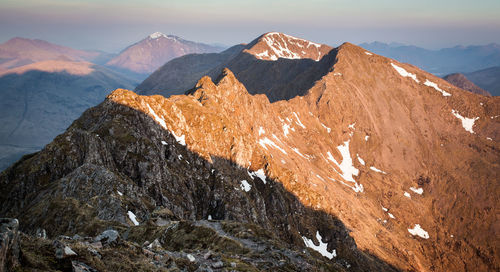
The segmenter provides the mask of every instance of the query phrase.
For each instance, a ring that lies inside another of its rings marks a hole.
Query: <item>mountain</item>
[[[0,71],[9,69],[37,62],[42,61],[59,59],[63,58],[68,60],[79,61],[93,61],[103,57],[104,52],[78,50],[63,46],[50,43],[46,41],[35,39],[29,39],[16,37],[7,41],[7,42],[0,44]]]
[[[106,64],[111,67],[130,71],[138,74],[147,75],[151,73],[171,59],[192,53],[205,53],[218,52],[222,50],[222,48],[200,43],[185,40],[179,37],[171,35],[167,35],[157,32],[150,35],[144,39],[126,48],[117,56],[112,59]]]
[[[288,95],[281,93],[275,97],[294,97],[270,102],[270,93],[252,95],[238,76],[226,68],[214,79],[202,77],[186,95],[162,96],[141,96],[123,89],[116,90],[101,104],[87,111],[42,151],[22,159],[0,174],[0,217],[18,217],[26,250],[33,254],[19,261],[29,267],[36,267],[33,260],[42,259],[53,269],[67,260],[106,270],[134,269],[139,270],[173,268],[206,270],[208,266],[226,269],[248,270],[335,271],[499,271],[498,226],[497,219],[500,123],[500,98],[482,96],[468,92],[414,66],[376,55],[352,44],[346,43],[325,53],[319,61],[312,55],[297,59],[262,60],[247,52],[255,61],[248,69],[271,68],[260,73],[265,90],[276,89],[290,74],[275,72],[287,63],[290,71],[303,66],[325,73],[320,77],[307,77],[300,82],[309,89],[298,92],[290,87]],[[55,261],[50,244],[58,248],[72,247],[77,256]],[[47,236],[44,249],[33,253],[33,243],[42,243],[29,235]],[[112,234],[109,246],[99,233],[106,230]],[[103,256],[121,256],[122,267],[113,259],[97,259]],[[277,78],[275,82],[266,80],[269,72]],[[112,242],[119,236],[121,242]]]
[[[467,78],[468,78],[477,85],[482,88],[486,90],[495,96],[500,96],[500,66],[492,67],[478,71],[471,72],[466,74]]]
[[[500,66],[500,45],[496,44],[492,44],[475,46],[458,46],[450,48],[445,48],[438,50],[430,50],[414,46],[404,46],[377,42],[360,44],[360,46],[375,53],[403,62],[410,63],[436,75],[441,76],[453,73],[464,73],[464,74],[494,66]]]
[[[196,84],[197,76],[203,73],[215,78],[224,66],[229,68],[245,86],[251,94],[266,94],[271,101],[291,98],[297,95],[302,95],[311,87],[313,82],[327,73],[335,59],[336,51],[329,46],[315,43],[299,38],[276,32],[271,32],[262,35],[244,47],[240,45],[231,48],[217,55],[220,61],[214,62],[206,55],[195,55],[180,59],[176,59],[166,64],[137,86],[136,91],[140,94],[148,95],[153,94],[160,94],[166,97],[176,94],[182,94],[188,85],[189,89]],[[185,69],[190,67],[188,63],[199,63],[203,69],[192,71]],[[173,74],[177,76],[169,76]]]
[[[451,74],[444,77],[442,78],[454,85],[465,90],[475,93],[487,96],[491,96],[492,95],[488,92],[482,89],[469,80],[467,78],[465,75],[458,73],[454,73],[456,74]]]
[[[88,108],[96,105],[104,99],[109,92],[116,88],[132,88],[136,83],[106,68],[87,62],[77,62],[69,60],[48,60],[34,63],[7,70],[0,74],[0,121],[2,125],[0,129],[0,169],[4,169],[25,154],[39,150],[56,136],[61,133],[79,116]]]
[[[173,59],[162,66],[150,75],[141,83],[134,90],[143,94],[161,94],[167,96],[171,94],[182,94],[187,90],[193,87],[200,78],[209,73],[215,67],[222,65],[238,54],[245,48],[246,44],[240,44],[227,49],[220,53],[190,54]]]

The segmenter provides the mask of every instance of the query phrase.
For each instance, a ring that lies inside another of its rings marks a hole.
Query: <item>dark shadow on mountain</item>
[[[133,211],[139,221],[144,223],[155,219],[156,214],[163,213],[168,220],[206,220],[209,216],[215,220],[246,222],[257,225],[271,232],[295,249],[305,250],[303,236],[313,240],[317,246],[316,232],[320,233],[323,242],[328,244],[328,251],[336,250],[337,257],[330,260],[344,267],[350,266],[350,271],[394,271],[398,270],[369,253],[359,250],[345,225],[333,215],[304,206],[293,193],[287,191],[280,182],[268,178],[264,180],[250,175],[248,170],[232,161],[218,157],[212,157],[210,162],[178,143],[171,133],[164,129],[147,114],[114,102],[107,100],[96,107],[89,109],[62,134],[37,154],[22,159],[0,174],[0,217],[19,217],[22,231],[33,234],[38,228],[45,228],[51,238],[60,235],[94,235],[114,224],[128,225],[127,211]],[[243,179],[252,187],[248,190],[244,190],[242,183]],[[319,260],[324,258],[313,253]]]
[[[171,60],[158,69],[134,89],[137,94],[146,95],[160,94],[166,97],[173,95],[183,94],[187,90],[192,88],[200,78],[208,74],[213,68],[218,66],[236,56],[239,52],[245,48],[245,44],[238,44],[220,53],[189,54]]]
[[[235,46],[221,53],[187,55],[170,61],[156,71],[136,88],[137,94],[148,95],[158,94],[168,97],[172,95],[184,94],[186,90],[192,89],[200,78],[207,75],[214,79],[218,76],[223,68],[229,68],[235,75],[240,82],[244,84],[250,94],[265,94],[271,102],[290,99],[296,96],[302,96],[320,79],[331,70],[336,60],[337,49],[332,50],[319,61],[308,59],[288,59],[282,58],[272,61],[257,59],[254,55],[241,51],[253,45],[239,45]]]
[[[228,68],[234,73],[236,77],[246,88],[250,94],[265,94],[271,102],[282,100],[288,100],[296,96],[303,96],[314,84],[331,70],[336,60],[338,49],[333,49],[319,61],[308,59],[290,59],[280,58],[274,61],[263,60],[257,59],[254,55],[244,52],[241,53],[230,61],[212,69],[208,74],[213,79],[217,77],[223,68]]]

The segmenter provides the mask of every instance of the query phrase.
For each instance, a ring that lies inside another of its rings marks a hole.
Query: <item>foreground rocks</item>
[[[19,223],[17,219],[5,218],[0,218],[0,272],[6,271],[10,271],[10,269],[19,265],[19,232],[18,234]]]
[[[348,263],[343,264],[329,261],[314,251],[301,249],[282,242],[271,233],[255,225],[229,221],[201,221],[170,221],[167,226],[160,227],[150,224],[143,226],[125,228],[119,225],[114,227],[120,230],[120,235],[127,233],[129,239],[121,239],[105,245],[98,245],[94,243],[111,231],[107,230],[95,237],[59,237],[54,240],[41,238],[20,233],[20,264],[19,271],[30,271],[34,269],[44,271],[57,270],[81,272],[94,271],[264,271],[346,271]],[[62,249],[71,250],[72,254],[66,254],[62,257],[54,252],[54,244],[57,250]]]

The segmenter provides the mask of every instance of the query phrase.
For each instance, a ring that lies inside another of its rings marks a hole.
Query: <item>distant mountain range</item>
[[[187,54],[196,53],[206,53],[219,52],[223,50],[223,48],[186,40],[174,35],[167,35],[157,32],[150,35],[144,39],[126,48],[118,55],[106,63],[106,65],[116,68],[144,75],[145,77],[170,60]]]
[[[500,96],[500,66],[492,67],[485,69],[465,74],[469,79],[480,87],[490,92],[494,96]]]
[[[392,44],[377,42],[359,44],[360,46],[375,53],[404,62],[412,64],[420,68],[439,76],[443,76],[454,73],[468,73],[495,66],[500,66],[500,45],[494,43],[486,45],[472,46],[458,46],[450,48],[445,48],[438,50],[430,50],[410,45]]]

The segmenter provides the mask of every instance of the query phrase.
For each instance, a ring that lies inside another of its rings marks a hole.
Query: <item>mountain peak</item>
[[[245,51],[253,55],[258,59],[262,60],[275,61],[280,58],[289,59],[310,59],[318,61],[328,52],[333,48],[326,45],[316,43],[279,32],[269,32],[260,36],[249,45]]]
[[[150,40],[151,39],[157,39],[161,37],[165,37],[165,38],[168,36],[160,32],[155,32],[149,35]]]

